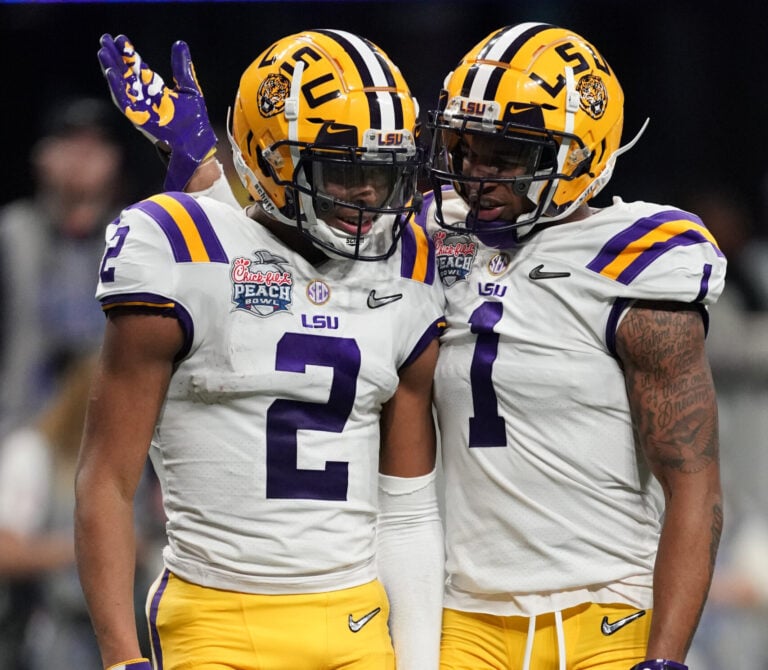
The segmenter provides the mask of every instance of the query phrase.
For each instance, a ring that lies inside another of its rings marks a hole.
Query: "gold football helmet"
[[[473,209],[465,222],[447,224],[438,209],[439,222],[447,228],[478,233],[510,231],[525,225],[562,219],[601,190],[610,178],[616,157],[635,143],[619,149],[623,123],[623,92],[615,73],[593,45],[572,31],[542,23],[525,23],[496,30],[469,51],[445,81],[438,110],[429,113],[433,138],[429,166],[439,205],[441,184],[450,183]],[[530,201],[515,221],[483,221],[477,216],[478,194],[488,182],[507,183],[516,194]],[[493,176],[494,169],[481,176],[471,175],[465,168],[470,143],[486,147],[499,147],[491,162],[499,173],[506,164],[516,167],[516,176]]]
[[[351,33],[335,30],[314,30],[281,38],[258,56],[242,75],[233,110],[231,138],[235,165],[245,186],[271,217],[296,227],[324,251],[355,259],[375,260],[388,257],[393,252],[404,225],[420,204],[420,197],[414,198],[418,170],[423,161],[416,145],[417,104],[399,70],[376,45]]]

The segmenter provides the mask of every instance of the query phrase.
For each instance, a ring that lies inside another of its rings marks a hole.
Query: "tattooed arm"
[[[715,392],[704,344],[704,324],[696,307],[679,303],[638,303],[629,310],[617,333],[617,351],[623,365],[636,438],[664,492],[666,509],[654,574],[654,613],[646,658],[662,658],[683,662],[695,631],[707,596],[722,528],[722,510],[718,453],[718,424]]]

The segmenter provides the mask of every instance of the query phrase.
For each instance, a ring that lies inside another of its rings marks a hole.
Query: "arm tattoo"
[[[630,310],[620,328],[617,340],[617,350],[624,367],[630,404],[636,433],[652,466],[656,468],[668,468],[688,473],[694,473],[706,468],[718,460],[717,415],[714,387],[704,351],[704,333],[700,315],[694,310],[682,305],[665,305],[660,308],[635,307]]]

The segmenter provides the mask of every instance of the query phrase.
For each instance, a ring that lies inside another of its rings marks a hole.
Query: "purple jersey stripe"
[[[191,262],[191,255],[188,246],[181,232],[171,216],[165,209],[150,200],[145,200],[132,206],[131,209],[135,208],[139,209],[156,221],[165,234],[171,246],[174,258],[178,262]]]
[[[211,262],[228,263],[228,258],[211,225],[210,220],[194,198],[182,193],[166,193],[147,199],[133,206],[141,210],[157,222],[169,241],[176,262]],[[179,212],[183,213],[184,218],[189,217],[189,221],[184,226],[179,219]],[[178,206],[179,210],[175,212],[171,211],[168,206]],[[201,250],[196,248],[202,246]]]
[[[586,266],[590,270],[612,276],[621,283],[628,285],[647,267],[662,254],[675,247],[696,244],[711,244],[719,256],[723,253],[719,250],[699,218],[692,214],[676,210],[669,210],[638,220],[631,226],[609,240],[594,259]],[[679,231],[675,235],[673,229],[659,234],[659,239],[638,253],[638,249],[632,247],[637,241],[670,223],[679,225]],[[615,275],[603,271],[624,254],[637,256]]]
[[[188,195],[180,193],[173,194],[190,214],[194,221],[208,255],[210,262],[217,263],[224,263],[228,264],[229,260],[212,226],[209,218],[196,200],[196,199]]]
[[[435,266],[434,246],[426,234],[426,230],[412,220],[404,229],[400,242],[402,251],[401,256],[401,276],[419,281],[430,285],[434,282]]]
[[[102,309],[107,313],[113,309],[129,310],[133,311],[168,310],[179,320],[184,336],[184,343],[174,359],[177,362],[185,358],[191,348],[194,336],[194,324],[191,316],[187,309],[175,301],[163,296],[151,293],[138,292],[113,295],[101,299]]]
[[[622,284],[628,285],[647,267],[659,257],[671,249],[680,246],[685,246],[708,242],[699,232],[692,230],[688,230],[681,234],[671,238],[665,242],[655,244],[645,251],[623,271],[615,278]]]
[[[152,598],[149,610],[149,619],[150,639],[157,670],[164,670],[163,657],[157,625],[157,617],[159,605],[167,585],[170,574],[170,572],[165,568],[160,582]]]
[[[709,280],[711,276],[712,268],[712,264],[705,264],[703,270],[702,274],[702,278],[699,292],[694,302],[700,302],[707,295],[709,288]]]
[[[403,364],[398,369],[402,369],[414,362],[430,343],[434,339],[440,336],[445,329],[447,325],[445,318],[441,317],[431,324],[422,336]]]

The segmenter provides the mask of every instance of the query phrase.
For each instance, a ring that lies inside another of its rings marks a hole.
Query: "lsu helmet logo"
[[[606,111],[608,98],[605,84],[600,77],[592,74],[587,74],[578,81],[576,88],[580,98],[580,106],[592,119],[600,119]]]
[[[254,252],[253,258],[237,257],[233,260],[230,271],[232,283],[232,301],[235,305],[235,309],[249,312],[257,316],[266,317],[282,311],[288,311],[292,303],[293,279],[290,272],[284,270],[283,264],[288,262],[283,258],[274,255],[266,249]]]
[[[271,73],[265,79],[258,88],[258,109],[262,116],[266,118],[274,116],[284,110],[285,102],[290,92],[290,82],[287,77],[279,73]]]

